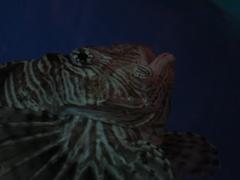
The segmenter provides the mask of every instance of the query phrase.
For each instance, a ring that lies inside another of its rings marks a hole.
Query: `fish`
[[[172,132],[166,129],[165,125],[170,113],[171,96],[175,75],[175,57],[169,53],[164,53],[157,55],[148,47],[136,44],[115,44],[109,47],[101,46],[86,46],[74,49],[67,54],[55,53],[47,53],[38,59],[18,61],[13,61],[0,65],[0,179],[7,180],[94,180],[123,180],[127,179],[138,180],[172,180],[192,175],[200,176],[205,178],[215,172],[219,165],[216,148],[200,135],[189,133]]]

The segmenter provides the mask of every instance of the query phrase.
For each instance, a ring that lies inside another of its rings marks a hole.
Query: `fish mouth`
[[[162,105],[160,101],[161,101],[167,97],[158,97],[158,101],[151,99],[152,94],[150,94],[152,89],[154,89],[154,93],[161,96],[162,94],[159,93],[159,87],[160,87],[162,83],[164,87],[168,91],[170,90],[172,83],[174,79],[174,70],[175,58],[172,54],[168,53],[163,53],[158,56],[148,65],[147,66],[152,72],[149,78],[144,79],[145,82],[149,88],[143,89],[141,90],[144,91],[148,94],[145,98],[141,97],[129,97],[125,98],[117,97],[116,98],[112,97],[108,99],[104,102],[97,108],[119,110],[126,113],[126,115],[137,113],[140,114],[144,114],[148,113],[149,114],[158,112]],[[164,76],[166,79],[162,80]]]
[[[146,69],[142,68],[145,70],[150,70],[151,72],[152,73],[147,73],[149,77],[143,78],[140,77],[141,82],[142,80],[142,85],[146,83],[146,88],[141,87],[141,91],[144,91],[144,93],[151,93],[150,91],[153,89],[156,89],[156,94],[159,89],[158,88],[160,84],[165,83],[169,84],[173,81],[174,77],[174,69],[175,57],[170,53],[166,53],[159,54],[156,58],[153,54],[151,57],[155,57],[154,61],[153,59],[147,66],[143,61],[139,62],[140,66],[144,66],[148,68]],[[157,103],[153,103],[152,99],[147,99],[149,94],[145,97],[129,97],[125,98],[117,97],[111,97],[105,101],[104,102],[102,107],[107,107],[111,109],[110,105],[111,106],[116,108],[114,109],[120,109],[130,114],[134,112],[135,113],[140,113],[144,111],[146,113],[153,113],[159,110],[159,108],[161,105]],[[166,82],[163,82],[162,77],[167,77]],[[107,106],[104,105],[106,104]]]
[[[175,58],[172,54],[168,53],[163,53],[161,54],[150,63],[149,64],[148,66],[152,69],[155,76],[157,76],[162,72],[164,68],[166,68],[167,65],[172,64],[175,62]]]
[[[163,60],[164,61],[174,61],[175,59],[174,55],[168,52],[164,52],[158,55],[150,49],[148,48],[144,48],[144,54],[138,58],[138,62],[139,64],[147,66],[151,64],[155,61]]]
[[[162,53],[157,56],[154,53],[150,52],[147,51],[145,58],[147,58],[147,60],[145,59],[141,59],[138,61],[139,65],[145,66],[149,68],[152,72],[152,79],[155,79],[160,76],[159,75],[164,73],[164,70],[168,68],[169,71],[175,72],[174,71],[173,64],[174,64],[176,59],[174,55],[170,53],[166,52]],[[167,67],[171,67],[169,68]]]

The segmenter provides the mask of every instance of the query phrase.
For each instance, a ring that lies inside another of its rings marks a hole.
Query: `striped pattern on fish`
[[[171,54],[165,53],[157,56],[150,49],[139,45],[122,44],[109,47],[85,47],[76,49],[66,55],[58,53],[47,54],[40,59],[28,61],[11,62],[0,66],[0,168],[0,177],[6,180],[66,180],[90,179],[95,180],[123,180],[127,178],[134,180],[171,180],[179,175],[184,176],[190,174],[193,169],[198,174],[206,176],[217,167],[214,163],[207,164],[206,168],[202,168],[205,164],[200,163],[199,159],[208,157],[216,163],[216,156],[213,152],[210,144],[204,142],[205,149],[203,154],[199,151],[191,152],[196,158],[183,159],[178,152],[177,156],[172,156],[176,149],[180,147],[179,152],[190,152],[185,146],[179,146],[175,140],[186,140],[191,139],[190,145],[199,148],[202,144],[193,140],[199,140],[199,136],[181,136],[174,134],[167,137],[164,126],[169,114],[171,89],[174,79],[174,58]],[[186,161],[186,164],[190,162],[191,166],[180,167],[178,161]]]
[[[54,54],[56,55],[47,55],[39,60],[25,61],[18,63],[14,64],[14,71],[9,72],[7,79],[6,78],[3,85],[4,91],[4,98],[2,101],[3,104],[10,107],[14,107],[23,109],[26,108],[36,110],[41,110],[45,109],[49,106],[57,106],[67,104],[85,105],[88,104],[99,103],[98,96],[92,99],[93,93],[92,92],[88,94],[87,90],[90,83],[94,83],[97,79],[92,79],[98,75],[92,70],[95,68],[84,70],[86,69],[76,71],[73,67],[69,65],[67,69],[68,59],[62,55]],[[4,67],[8,69],[8,66]]]
[[[169,161],[165,158],[162,149],[146,141],[140,140],[136,129],[128,129],[118,126],[107,124],[100,121],[96,121],[83,116],[74,116],[70,115],[62,116],[53,115],[46,112],[34,112],[27,110],[14,110],[11,108],[5,108],[0,111],[2,118],[8,115],[8,120],[3,119],[0,124],[0,128],[6,131],[1,131],[0,146],[1,155],[0,157],[1,167],[0,176],[4,179],[8,180],[17,179],[27,179],[31,180],[44,179],[58,180],[67,178],[75,180],[88,178],[100,180],[109,178],[123,180],[127,177],[134,179],[145,179],[149,177],[156,180],[160,177],[165,180],[172,179],[172,175]],[[88,169],[91,173],[86,174]]]

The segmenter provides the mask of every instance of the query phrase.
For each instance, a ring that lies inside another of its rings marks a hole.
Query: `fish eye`
[[[137,78],[142,79],[144,79],[148,77],[153,75],[152,69],[149,67],[141,65],[138,65],[134,67],[132,75]]]
[[[82,49],[77,49],[73,50],[70,54],[70,58],[73,64],[80,66],[84,66],[93,64],[93,55],[91,55],[90,51],[86,48],[80,48]]]

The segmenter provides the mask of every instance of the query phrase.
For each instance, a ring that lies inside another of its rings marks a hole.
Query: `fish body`
[[[0,172],[0,177],[7,180],[28,180],[47,179],[56,180],[67,179],[71,180],[88,179],[103,180],[110,179],[123,180],[127,178],[135,179],[170,180],[179,175],[184,176],[194,171],[203,176],[208,175],[208,168],[201,168],[206,164],[198,162],[201,152],[193,151],[194,158],[180,159],[185,163],[190,162],[191,166],[181,169],[178,163],[181,154],[175,153],[176,149],[182,152],[189,150],[184,146],[177,146],[176,140],[184,140],[191,139],[194,147],[201,147],[201,143],[192,141],[202,139],[198,136],[193,136],[174,134],[166,131],[164,126],[169,113],[171,88],[174,80],[174,65],[175,59],[173,55],[166,53],[157,56],[147,47],[129,44],[121,44],[110,47],[84,47],[76,49],[66,55],[58,53],[48,54],[37,60],[13,62],[0,66],[0,106],[0,164],[2,168]],[[211,145],[204,141],[206,158],[209,162],[207,166],[213,167],[212,162],[216,159]]]

